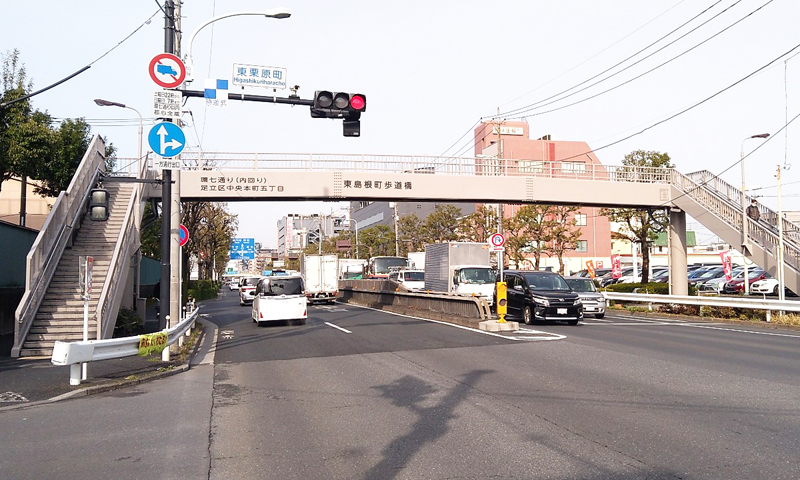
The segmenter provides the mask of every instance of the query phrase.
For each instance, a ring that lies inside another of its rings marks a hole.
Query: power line
[[[502,116],[510,116],[515,115],[529,111],[535,106],[566,93],[608,72],[621,65],[657,44],[693,21],[721,2],[718,1],[665,35],[616,64],[597,74],[571,87],[551,96],[529,105],[522,107],[503,113]],[[613,77],[627,70],[658,53],[697,30],[726,12],[743,0],[737,0],[735,3],[717,14],[688,32],[643,58],[605,78],[586,87],[563,97],[567,98]],[[550,102],[542,106],[544,106],[554,103]]]

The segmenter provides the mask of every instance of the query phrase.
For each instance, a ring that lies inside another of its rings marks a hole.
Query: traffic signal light
[[[106,221],[109,217],[109,198],[108,193],[105,189],[99,188],[91,189],[90,195],[89,212],[89,216],[92,221]]]
[[[366,110],[366,96],[358,93],[353,94],[344,92],[316,91],[314,95],[313,103],[311,107],[311,114],[312,118],[343,118],[343,136],[360,136],[360,114]]]
[[[497,303],[496,308],[497,313],[499,322],[506,322],[505,317],[507,313],[507,282],[497,282],[496,287],[496,299]]]

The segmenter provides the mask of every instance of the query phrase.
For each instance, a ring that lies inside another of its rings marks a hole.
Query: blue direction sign
[[[181,128],[175,124],[167,122],[162,122],[153,126],[148,135],[148,142],[151,149],[158,155],[164,157],[173,157],[179,155],[185,147],[186,141],[185,136]]]
[[[255,243],[254,238],[237,238],[232,241],[230,249],[230,260],[240,260],[247,259],[251,260],[255,258]]]

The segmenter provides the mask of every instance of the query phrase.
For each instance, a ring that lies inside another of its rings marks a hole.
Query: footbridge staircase
[[[105,222],[91,222],[86,215],[91,190],[103,181],[106,169],[105,145],[101,137],[95,135],[67,190],[59,195],[26,260],[26,282],[24,295],[15,313],[15,338],[11,356],[50,356],[55,340],[74,341],[83,340],[84,303],[79,284],[79,256],[93,256],[92,294],[89,304],[89,339],[111,338],[132,265],[132,258],[139,246],[139,224],[143,206],[141,185],[131,183],[102,183],[109,194],[110,218]],[[144,175],[143,169],[137,173]]]
[[[757,222],[743,215],[742,198],[741,191],[708,171],[699,171],[685,175],[673,170],[672,181],[673,190],[672,197],[673,205],[683,210],[730,245],[735,246],[741,251],[744,237],[742,233],[743,228],[747,228],[747,240],[746,257],[755,264],[777,278],[780,261],[778,254],[780,246],[778,222],[782,222],[783,236],[784,285],[795,292],[800,294],[800,226],[784,218],[780,218],[776,212],[759,203],[760,217]],[[752,198],[746,195],[744,205],[750,205]]]

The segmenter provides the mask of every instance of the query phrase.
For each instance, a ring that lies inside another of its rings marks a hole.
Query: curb
[[[14,405],[0,407],[0,412],[30,408],[54,403],[65,400],[108,392],[141,384],[147,382],[164,378],[188,371],[192,368],[191,362],[199,350],[200,346],[206,339],[206,329],[204,328],[194,345],[192,352],[188,355],[182,364],[174,366],[162,367],[165,370],[156,370],[142,375],[141,378],[114,380],[107,383],[76,389],[48,399]]]

